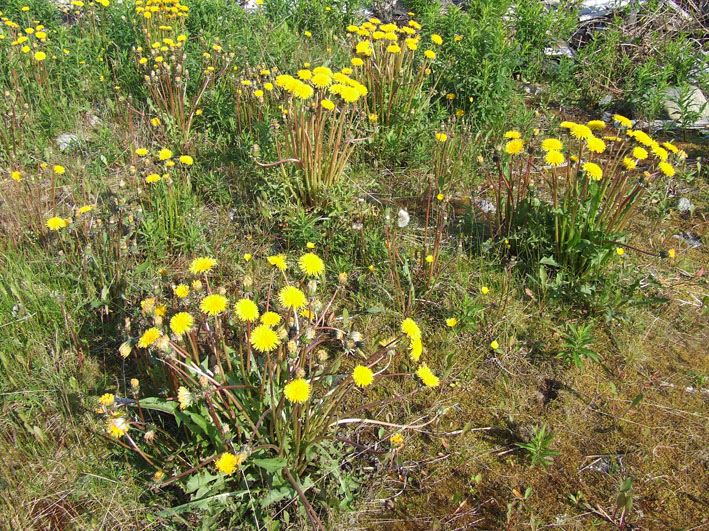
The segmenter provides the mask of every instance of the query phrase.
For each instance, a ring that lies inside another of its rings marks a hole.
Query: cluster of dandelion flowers
[[[255,302],[249,299],[244,298],[236,302],[235,307],[235,312],[238,319],[245,322],[252,322],[257,320],[259,316],[259,312],[258,307]]]
[[[594,163],[590,162],[586,162],[582,166],[584,170],[593,180],[597,181],[601,180],[603,173],[601,167]]]
[[[181,312],[176,314],[171,318],[170,323],[170,327],[174,334],[178,336],[181,336],[191,331],[194,325],[194,319],[189,313],[185,312]]]
[[[438,386],[440,382],[439,378],[432,372],[426,364],[423,364],[417,369],[416,374],[422,381],[426,387],[433,388]]]
[[[309,399],[310,393],[310,385],[304,378],[300,378],[293,380],[284,387],[284,395],[289,402],[300,403],[304,403]]]
[[[271,329],[269,325],[263,324],[256,327],[251,333],[250,342],[253,347],[260,352],[270,352],[279,346],[280,340],[277,333]]]
[[[161,336],[161,331],[154,327],[150,328],[144,332],[138,342],[138,348],[146,348],[150,346],[156,342]]]
[[[508,142],[505,146],[505,152],[510,155],[516,155],[522,152],[523,148],[524,148],[524,144],[523,140],[519,139],[513,139]]]
[[[193,260],[190,266],[190,272],[194,274],[198,274],[208,272],[215,266],[217,265],[217,261],[215,259],[208,257],[200,257]]]
[[[299,266],[301,270],[305,275],[314,277],[315,276],[319,276],[325,271],[325,265],[322,259],[313,253],[307,253],[299,258]]]
[[[371,369],[362,365],[357,365],[352,373],[353,380],[357,386],[363,388],[368,386],[372,384],[374,377],[373,373]]]
[[[225,310],[227,306],[227,298],[221,295],[215,294],[206,296],[200,303],[200,308],[202,312],[212,316],[217,315]]]
[[[296,310],[304,306],[307,301],[306,295],[299,289],[293,286],[286,286],[279,291],[279,300],[282,306],[286,308],[291,308]]]
[[[233,474],[236,469],[238,465],[237,456],[229,452],[225,452],[216,460],[215,464],[217,471],[223,474],[228,475]]]

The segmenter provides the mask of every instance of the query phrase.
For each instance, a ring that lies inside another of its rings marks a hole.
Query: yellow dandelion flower
[[[172,317],[170,321],[170,327],[174,334],[178,336],[181,336],[188,332],[192,330],[194,323],[194,319],[189,313],[185,312],[179,312]]]
[[[221,473],[227,475],[232,475],[237,468],[237,457],[233,454],[228,452],[224,452],[220,457],[220,458],[216,460],[215,464],[217,471]]]
[[[189,293],[190,287],[185,284],[179,284],[173,290],[176,296],[181,299],[187,297]]]
[[[304,378],[300,378],[293,380],[284,387],[284,395],[288,401],[298,403],[303,403],[307,401],[310,395],[310,385]]]
[[[146,177],[146,181],[148,184],[152,184],[160,181],[161,179],[160,175],[154,173],[152,174],[151,174]]]
[[[312,78],[312,73],[310,70],[306,69],[302,69],[297,71],[297,75],[300,79],[304,80],[308,80]]]
[[[443,44],[443,40],[441,36],[437,34],[433,34],[432,36],[431,34],[431,40],[434,44],[439,45]]]
[[[361,365],[357,365],[353,371],[352,376],[354,381],[357,386],[363,388],[368,386],[372,384],[374,377],[373,373],[371,369],[365,366]]]
[[[444,133],[438,132],[440,133],[436,133],[435,136],[436,140],[437,140],[442,143],[447,141],[448,137],[445,133]]]
[[[138,348],[146,348],[150,346],[158,340],[161,335],[161,331],[154,327],[146,330],[142,335],[138,342]]]
[[[34,53],[34,56],[35,60],[39,61],[43,61],[45,60],[47,56],[45,52],[39,51],[38,51]]]
[[[411,339],[410,346],[410,350],[409,355],[413,361],[418,361],[423,351],[423,346],[421,338]]]
[[[244,298],[236,302],[235,307],[235,312],[238,319],[242,321],[248,322],[252,322],[259,318],[259,312],[258,307],[255,302],[249,299]]]
[[[306,295],[299,289],[294,286],[286,286],[279,291],[279,298],[281,305],[287,308],[299,309],[305,305],[307,301]]]
[[[633,137],[637,141],[641,144],[646,145],[644,146],[651,147],[655,141],[648,135],[642,131],[635,131]]]
[[[425,57],[431,60],[435,59],[436,58],[436,54],[434,51],[430,50],[426,50],[424,53]]]
[[[606,148],[606,144],[602,139],[592,136],[587,139],[587,147],[591,152],[598,153],[603,153]]]
[[[402,321],[401,325],[401,329],[403,333],[407,335],[411,340],[420,339],[422,336],[421,331],[419,327],[414,320],[410,318],[407,318]]]
[[[226,310],[227,306],[227,298],[221,295],[217,294],[207,295],[201,302],[200,305],[200,309],[205,313],[212,316],[217,315],[222,312]]]
[[[505,148],[505,153],[512,155],[516,155],[523,151],[524,146],[524,142],[519,139],[513,139],[506,143]]]
[[[18,171],[15,171],[11,172],[11,178],[14,180],[19,182],[21,179],[21,173]]]
[[[319,276],[325,271],[325,265],[321,258],[311,252],[312,253],[307,253],[300,257],[299,262],[299,267],[304,274],[308,276]]]
[[[632,127],[632,123],[631,120],[626,117],[619,114],[614,114],[612,119],[622,127],[628,128]]]
[[[669,151],[676,154],[679,152],[679,149],[673,144],[669,142],[665,142],[661,145]]]
[[[194,161],[192,157],[188,155],[181,155],[179,158],[179,162],[186,165],[192,165]]]
[[[166,148],[164,148],[159,151],[158,156],[160,161],[166,160],[172,158],[173,154],[173,152]]]
[[[191,263],[190,267],[190,271],[194,274],[209,272],[213,267],[217,265],[217,261],[213,258],[207,257],[200,257],[195,259]]]
[[[587,139],[593,136],[592,130],[588,126],[581,124],[575,124],[570,130],[571,135],[575,138],[580,139]]]
[[[592,130],[596,131],[597,130],[601,130],[605,129],[606,125],[604,121],[600,120],[592,120],[588,122],[587,121],[587,126]]]
[[[627,157],[624,157],[622,163],[625,169],[628,170],[632,170],[636,168],[637,164],[635,160],[631,158]]]
[[[555,167],[561,166],[565,161],[564,155],[559,151],[550,150],[546,153],[545,158],[545,163],[550,166]]]
[[[250,343],[255,349],[261,352],[269,352],[277,348],[280,343],[279,335],[267,325],[263,324],[253,328],[255,329],[251,332]]]
[[[499,343],[495,340],[494,340],[490,343],[490,347],[494,350],[497,350],[499,347]]]
[[[673,259],[676,257],[676,253],[675,249],[669,249],[668,254],[669,258]]]
[[[276,312],[268,311],[262,315],[260,320],[262,324],[270,326],[275,326],[280,323],[282,319],[280,315]]]
[[[439,378],[430,370],[426,364],[423,364],[417,369],[416,374],[422,381],[426,387],[433,388],[438,386],[440,382]]]
[[[135,152],[137,155],[142,157],[147,155],[149,151],[145,148],[139,148],[135,150]]]
[[[284,271],[287,269],[286,258],[284,254],[277,254],[279,255],[268,256],[267,261],[272,265],[278,268],[279,270]]]
[[[457,319],[455,318],[448,318],[446,321],[446,325],[449,327],[455,327],[458,323]]]
[[[674,176],[675,174],[675,170],[672,165],[664,161],[659,163],[659,168],[664,175],[670,177]]]
[[[666,162],[669,156],[669,155],[668,151],[658,145],[654,145],[651,150],[653,154],[663,162]]]
[[[103,406],[108,407],[114,404],[115,400],[115,395],[110,393],[106,393],[99,398],[99,403]]]
[[[388,53],[397,54],[401,52],[401,47],[396,44],[392,44],[388,46],[386,50]]]
[[[482,286],[480,289],[481,293],[484,295],[488,294],[489,292],[489,288],[486,286]]]
[[[571,130],[573,127],[577,125],[575,122],[571,121],[562,121],[560,125],[563,128]]]
[[[124,435],[129,429],[129,424],[124,417],[115,417],[107,420],[107,433],[112,437],[117,439]]]
[[[591,162],[583,163],[583,168],[586,172],[593,180],[598,181],[602,178],[603,173],[601,167],[596,164]]]
[[[65,169],[63,166],[59,165],[54,165],[53,168],[53,170],[55,173],[60,175],[65,173]]]
[[[67,227],[68,223],[67,219],[59,217],[53,217],[47,220],[46,225],[49,230],[57,231],[61,229]]]
[[[621,247],[617,247],[616,250],[617,255],[622,256],[624,255],[624,249]]]
[[[398,446],[402,444],[403,442],[403,437],[400,433],[396,433],[390,437],[390,444],[393,446]]]
[[[510,131],[505,132],[504,137],[510,139],[520,139],[521,135],[518,131],[514,130],[510,130]]]
[[[648,151],[643,148],[639,147],[635,147],[633,150],[632,154],[635,159],[642,160],[647,159],[648,155]]]

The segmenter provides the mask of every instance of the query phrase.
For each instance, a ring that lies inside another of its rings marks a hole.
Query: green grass
[[[248,477],[254,495],[210,505],[189,506],[188,477],[161,488],[153,479],[155,468],[108,437],[97,398],[105,393],[130,398],[130,378],[140,378],[142,397],[175,398],[169,387],[134,354],[124,360],[117,351],[125,340],[137,341],[147,324],[139,302],[151,294],[170,301],[172,284],[188,280],[189,262],[197,256],[213,256],[220,262],[209,288],[224,287],[232,299],[251,293],[265,300],[273,270],[264,258],[283,251],[294,263],[310,241],[326,264],[328,290],[344,272],[348,278],[333,309],[333,324],[345,322],[365,339],[360,353],[345,353],[339,372],[345,373],[397,330],[408,308],[423,330],[424,360],[441,379],[441,386],[426,390],[415,377],[389,378],[348,394],[342,407],[376,403],[355,415],[385,423],[343,425],[301,479],[320,520],[331,529],[523,528],[557,524],[572,530],[608,526],[622,484],[631,477],[633,503],[625,520],[647,528],[689,528],[707,524],[708,359],[706,248],[709,189],[706,168],[695,161],[709,154],[705,140],[671,133],[691,163],[674,177],[653,182],[626,231],[628,249],[582,282],[567,270],[564,282],[540,262],[549,239],[539,218],[514,233],[511,246],[493,239],[471,213],[468,198],[489,198],[484,177],[505,144],[504,132],[515,127],[529,140],[564,118],[582,121],[598,117],[597,103],[610,89],[617,97],[611,109],[650,119],[658,112],[658,90],[689,81],[697,53],[696,25],[667,33],[655,25],[629,48],[621,18],[580,49],[576,62],[550,67],[542,50],[572,32],[574,11],[565,4],[559,16],[540,12],[536,2],[477,0],[441,14],[429,1],[408,3],[422,25],[422,50],[434,32],[444,36],[428,86],[438,79],[430,105],[377,132],[358,148],[339,182],[322,193],[314,208],[301,205],[279,167],[263,168],[254,163],[277,161],[275,142],[284,126],[276,103],[247,127],[234,117],[240,81],[265,68],[293,74],[307,62],[339,68],[350,64],[346,25],[362,23],[355,2],[266,2],[255,15],[222,0],[192,0],[186,23],[187,102],[196,99],[204,54],[217,40],[236,66],[206,88],[190,134],[184,134],[150,98],[132,50],[143,43],[130,3],[112,3],[94,25],[86,15],[60,13],[48,0],[9,0],[1,15],[26,25],[35,18],[46,27],[48,59],[40,65],[5,39],[0,41],[0,104],[0,498],[0,517],[13,529],[44,528],[307,528],[310,520],[294,489],[260,470]],[[458,109],[466,129],[464,165],[441,202],[435,199],[434,135]],[[146,184],[145,176],[159,166],[134,154],[138,147],[192,154],[196,164],[170,169],[174,183]],[[150,418],[179,442],[181,455],[199,463],[207,446],[165,414]],[[568,364],[568,330],[589,325],[586,344],[598,357]],[[525,446],[542,424],[553,434],[545,467],[535,467]],[[410,374],[417,370],[404,347],[387,371]],[[280,489],[288,494],[283,500],[258,510],[259,494]],[[61,153],[54,139],[61,133],[76,133],[80,142]],[[54,215],[74,218],[66,229],[48,232],[45,221]],[[706,245],[693,249],[673,236],[682,231],[695,233]],[[188,470],[180,460],[165,460],[160,467],[168,477]],[[662,13],[654,5],[640,10],[639,19],[655,24]],[[677,197],[692,199],[692,214],[676,211]],[[393,228],[400,208],[411,216],[408,227]],[[525,83],[541,84],[539,96],[526,96]],[[425,265],[438,233],[435,266]],[[399,431],[405,440],[397,450],[388,438]],[[77,215],[81,205],[97,205],[93,212]],[[501,18],[511,4],[517,8],[511,20]],[[390,263],[390,249],[396,249],[402,261]],[[142,449],[154,450],[131,429]],[[363,111],[364,130],[374,130]]]

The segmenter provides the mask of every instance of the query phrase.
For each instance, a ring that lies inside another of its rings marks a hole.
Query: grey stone
[[[58,135],[55,141],[57,144],[60,151],[65,151],[74,145],[78,144],[79,140],[78,136],[73,133],[63,133]]]
[[[679,199],[677,203],[677,207],[680,212],[689,212],[692,208],[692,204],[690,200],[690,199],[684,197]]]
[[[680,100],[686,100],[686,110],[693,113],[697,113],[699,119],[709,119],[709,108],[706,97],[696,85],[689,85],[685,90],[675,87],[670,87],[666,90],[664,106],[669,116],[673,120],[682,120],[682,111],[680,104]]]
[[[680,233],[673,236],[675,238],[685,242],[691,248],[695,248],[702,247],[703,243],[700,238],[693,233],[688,231],[684,231]]]

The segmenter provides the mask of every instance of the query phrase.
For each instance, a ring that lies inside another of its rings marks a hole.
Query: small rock
[[[672,237],[685,242],[691,248],[697,248],[702,246],[703,244],[700,238],[695,235],[693,232],[684,231]]]
[[[690,200],[690,199],[684,197],[679,199],[677,203],[677,207],[680,212],[689,212],[692,208],[692,204]]]
[[[706,97],[696,85],[689,85],[683,90],[678,87],[670,87],[666,90],[664,106],[670,118],[678,121],[683,119],[682,112],[682,106],[690,113],[696,113],[698,119],[705,119],[709,118],[709,107]]]
[[[60,151],[65,151],[73,145],[78,144],[79,140],[77,135],[72,133],[61,133],[55,140]]]
[[[551,57],[560,57],[564,56],[572,58],[575,56],[575,52],[569,47],[568,43],[560,39],[555,46],[544,48],[544,54]]]
[[[87,121],[88,123],[91,127],[95,127],[99,126],[102,122],[102,120],[96,115],[92,113],[89,113],[87,117]]]
[[[496,213],[496,206],[492,202],[482,199],[484,200],[474,200],[475,203],[480,210],[485,213]]]

